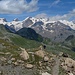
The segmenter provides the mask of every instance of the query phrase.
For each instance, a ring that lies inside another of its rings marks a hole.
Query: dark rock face
[[[43,38],[32,29],[30,28],[24,28],[26,27],[23,28],[16,32],[16,34],[17,34],[28,39],[39,41],[43,41]]]
[[[19,21],[18,18],[16,18],[12,21]]]
[[[74,38],[74,35],[71,35],[69,36],[64,40],[68,41]]]
[[[5,28],[9,31],[15,33],[16,32],[13,25],[10,26],[6,25],[5,24]]]

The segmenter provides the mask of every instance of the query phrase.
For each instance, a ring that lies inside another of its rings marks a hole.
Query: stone
[[[52,75],[47,72],[45,72],[41,74],[44,75]]]
[[[7,63],[10,64],[13,62],[10,60],[9,59]]]
[[[4,53],[7,55],[12,54],[10,52],[6,52],[8,53]]]
[[[25,62],[21,60],[17,60],[18,63],[23,63]]]
[[[61,66],[64,66],[64,62],[63,63],[62,61]]]
[[[75,75],[72,73],[68,73],[68,75]]]
[[[20,65],[16,62],[14,62],[14,65],[16,66]]]
[[[25,49],[21,48],[22,52],[20,55],[22,59],[23,57],[23,60],[28,60],[29,59],[29,55]]]
[[[0,71],[0,75],[2,75],[2,71]]]
[[[64,70],[68,71],[72,72],[70,71],[74,72],[75,70],[75,60],[74,60],[70,58],[64,58],[64,61],[62,63],[64,64],[61,65]]]
[[[51,71],[50,67],[47,66],[46,69],[49,71]]]
[[[65,61],[65,65],[66,63],[68,67],[71,67],[75,65],[75,61],[74,60],[70,58],[66,58]]]
[[[67,71],[68,69],[69,68],[65,65],[66,66],[62,66],[63,69]]]
[[[4,62],[7,60],[5,57],[1,57],[0,60]]]
[[[15,61],[16,59],[15,58],[11,58],[11,61]]]
[[[32,69],[33,67],[33,65],[31,64],[27,64],[24,66],[28,69]]]
[[[44,58],[44,57],[46,54],[46,52],[42,50],[39,50],[35,52],[35,56],[36,55],[40,57]]]
[[[59,56],[62,56],[63,54],[63,52],[61,52],[60,51]]]
[[[40,60],[39,62],[39,66],[42,66],[42,62]]]
[[[49,57],[47,56],[45,56],[44,59],[45,62],[48,62],[49,61]]]

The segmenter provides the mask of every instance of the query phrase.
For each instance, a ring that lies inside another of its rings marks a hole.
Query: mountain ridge
[[[21,29],[26,27],[27,28],[31,28],[37,32],[35,33],[37,33],[44,37],[49,38],[53,41],[57,42],[57,41],[61,42],[65,41],[66,38],[71,35],[75,35],[75,25],[72,21],[70,22],[65,20],[51,21],[47,18],[48,19],[44,18],[46,19],[41,18],[29,17],[28,17],[22,21],[17,20],[19,19],[14,19],[13,21],[9,22],[2,21],[5,26],[7,25],[9,30],[12,31],[12,29],[14,33],[15,33],[21,30]],[[4,20],[3,18],[2,20]]]
[[[21,24],[25,23],[24,22],[29,20],[32,21],[32,22],[33,23],[28,25],[32,25],[35,23],[40,21],[44,23],[42,24],[53,23],[58,22],[58,21],[62,23],[71,27],[71,28],[75,30],[75,29],[74,24],[75,26],[74,21],[61,20],[55,21],[51,21],[47,18],[43,19],[44,18],[38,18],[32,17],[29,17],[25,18],[25,19],[21,21],[17,18],[16,17],[13,21],[9,22],[6,22],[8,21],[4,18],[0,18],[0,24],[5,24],[3,25],[7,24],[9,26],[14,25],[14,26],[18,25],[19,26],[18,24],[20,24],[21,27]],[[29,26],[29,27],[30,27],[31,26]],[[74,27],[74,28],[73,28],[73,27]]]

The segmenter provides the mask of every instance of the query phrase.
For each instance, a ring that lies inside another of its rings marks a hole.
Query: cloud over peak
[[[61,16],[62,15],[58,15],[51,17],[50,16],[50,20],[70,20],[74,18],[75,18],[75,9],[74,9],[68,13]]]
[[[49,6],[52,7],[56,5],[60,2],[60,0],[56,0]]]
[[[74,18],[75,20],[75,9],[73,9],[73,10],[66,14],[62,15],[58,15],[50,17],[50,15],[48,15],[44,13],[43,13],[36,15],[37,19],[38,17],[41,18],[49,18],[50,21],[54,21],[63,20],[74,20],[75,22]]]
[[[37,6],[38,0],[30,0],[32,1],[28,3],[26,0],[1,0],[0,3],[0,14],[19,14],[25,12],[33,12],[37,10],[39,8]]]
[[[44,13],[42,13],[35,16],[37,18],[48,18],[48,15]]]

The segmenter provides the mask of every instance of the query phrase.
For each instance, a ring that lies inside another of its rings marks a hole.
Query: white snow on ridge
[[[71,27],[74,31],[75,29],[75,25],[71,20],[70,22],[66,20],[59,20],[60,22]]]
[[[5,18],[0,18],[0,24],[6,25],[7,24],[9,26],[13,25],[16,31],[21,30],[19,29],[23,28],[23,24],[27,21],[26,20],[30,20],[34,23],[28,26],[29,27],[30,27],[36,23],[36,22],[40,22],[41,21],[45,24],[41,25],[45,31],[46,27],[46,24],[51,23],[53,23],[52,25],[57,25],[54,23],[58,22],[58,21],[50,21],[48,18],[39,18],[31,17],[27,17],[26,19],[22,21],[17,20],[19,19],[14,19],[13,21],[9,22],[7,22]],[[75,29],[75,23],[71,21],[64,20],[60,20],[59,19],[59,23],[60,22],[68,26],[70,26],[74,31]],[[52,30],[51,32],[53,32]],[[59,25],[59,24],[58,23],[58,25]],[[52,27],[53,26],[51,26],[51,27]]]
[[[7,22],[5,18],[0,18],[0,24],[4,24],[4,26]]]
[[[10,22],[7,22],[8,27],[9,26],[13,25],[16,31],[20,30],[22,27],[23,29],[22,24],[23,24],[22,21],[14,21]]]

